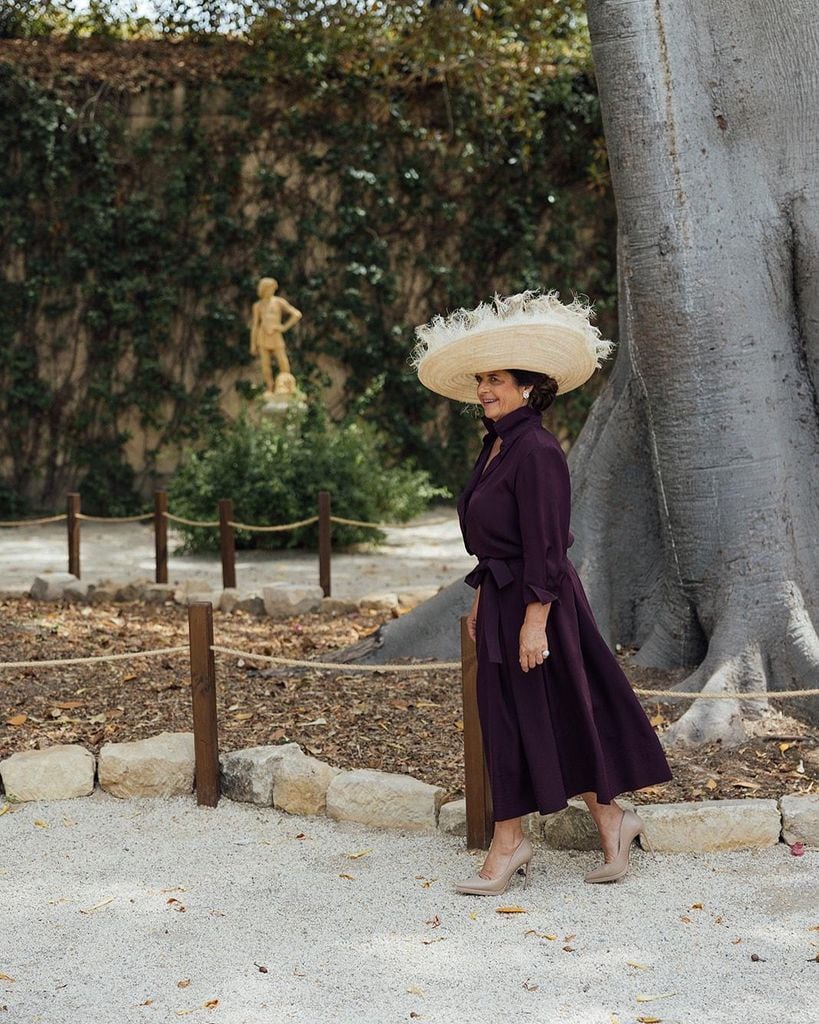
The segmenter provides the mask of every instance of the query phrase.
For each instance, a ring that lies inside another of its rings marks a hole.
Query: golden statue
[[[257,291],[259,298],[253,305],[250,350],[252,356],[260,355],[262,372],[268,395],[292,394],[295,389],[295,380],[292,376],[283,335],[302,318],[302,313],[277,294],[278,282],[272,278],[263,278],[259,281]],[[271,354],[275,357],[279,372],[275,381],[272,373]]]

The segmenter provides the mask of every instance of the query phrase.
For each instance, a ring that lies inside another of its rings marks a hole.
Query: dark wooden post
[[[475,645],[468,633],[466,616],[461,618],[461,640],[464,740],[465,786],[467,830],[467,845],[471,848],[488,849],[492,838],[493,822],[491,792],[486,768],[477,701],[477,666]]]
[[[68,551],[68,572],[80,579],[80,521],[81,501],[79,493],[72,492],[67,494],[67,529]]]
[[[221,499],[218,504],[219,516],[220,545],[222,568],[222,582],[224,588],[236,588],[235,552],[235,536],[234,529],[230,524],[233,520],[234,516],[232,499]]]
[[[167,584],[168,580],[168,522],[166,515],[168,508],[168,496],[166,491],[156,490],[154,496],[154,522],[155,544],[155,583]]]
[[[198,805],[214,807],[218,804],[220,792],[220,778],[216,705],[215,661],[212,649],[213,639],[213,624],[212,605],[208,602],[192,602],[188,608],[194,742],[195,754],[195,786]]]
[[[325,597],[331,596],[331,497],[329,491],[320,491],[318,495],[318,511],[319,521],[318,525],[319,541],[319,582]]]

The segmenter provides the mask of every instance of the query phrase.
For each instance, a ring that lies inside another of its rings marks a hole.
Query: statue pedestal
[[[290,374],[279,374],[275,381],[275,390],[262,392],[258,399],[261,409],[262,416],[283,417],[295,413],[300,413],[307,409],[307,400],[299,389],[295,378]]]
[[[288,393],[266,391],[257,398],[258,405],[261,415],[272,418],[283,419],[306,411],[307,403],[304,394],[298,390]]]

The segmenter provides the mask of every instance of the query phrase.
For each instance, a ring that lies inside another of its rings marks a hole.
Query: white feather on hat
[[[409,359],[423,384],[435,392],[459,401],[477,403],[475,374],[497,369],[523,369],[549,375],[557,381],[559,395],[584,384],[613,349],[614,343],[601,337],[599,329],[592,325],[593,306],[577,296],[570,304],[561,303],[557,292],[525,291],[505,298],[496,294],[492,303],[481,303],[473,310],[459,309],[445,317],[437,315],[430,323],[416,328],[417,343]]]

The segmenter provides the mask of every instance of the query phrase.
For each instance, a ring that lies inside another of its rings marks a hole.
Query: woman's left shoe
[[[497,877],[489,879],[481,877],[479,873],[463,882],[455,883],[456,890],[461,893],[479,895],[499,895],[505,892],[512,878],[516,872],[522,869],[524,873],[524,890],[529,879],[530,873],[530,864],[533,853],[532,844],[528,837],[524,836],[517,848],[511,853],[504,869]]]
[[[613,860],[593,870],[584,877],[585,882],[594,883],[611,882],[619,880],[627,873],[629,866],[629,854],[632,841],[642,832],[650,848],[643,820],[633,811],[625,809],[620,824],[618,854]]]

